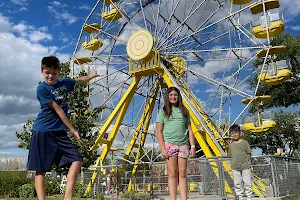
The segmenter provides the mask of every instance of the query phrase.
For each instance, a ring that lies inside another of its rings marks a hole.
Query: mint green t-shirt
[[[157,118],[157,122],[162,123],[163,125],[163,133],[164,141],[177,145],[184,145],[188,144],[188,137],[187,126],[190,122],[190,117],[184,117],[182,114],[180,109],[175,107],[172,107],[172,114],[168,119],[165,115],[163,110],[160,110],[158,115]]]

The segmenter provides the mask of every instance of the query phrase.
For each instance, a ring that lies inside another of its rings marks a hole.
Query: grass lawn
[[[37,197],[33,198],[1,198],[0,196],[0,200],[37,200]],[[46,199],[57,200],[63,200],[63,196],[61,195],[56,195],[52,196],[46,197]],[[89,198],[73,198],[73,200],[84,200],[82,199],[87,200],[91,198]],[[93,200],[95,200],[94,198]]]
[[[37,200],[37,197],[33,198],[1,198],[0,196],[0,200]],[[64,200],[63,195],[56,195],[52,196],[47,196],[46,199],[53,200]],[[97,200],[96,196],[95,198],[80,198],[74,197],[73,200]],[[115,198],[111,197],[113,198],[105,198],[105,200],[126,200],[123,198]]]

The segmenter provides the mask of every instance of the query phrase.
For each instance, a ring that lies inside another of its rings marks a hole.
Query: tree
[[[95,122],[97,118],[99,113],[102,111],[103,107],[97,107],[92,110],[89,105],[89,95],[91,92],[93,90],[86,85],[77,85],[69,98],[69,113],[68,113],[70,121],[73,126],[79,133],[84,144],[79,146],[72,134],[71,139],[83,157],[84,158],[83,167],[87,168],[92,164],[93,164],[97,157],[96,152],[89,150],[96,138],[95,134],[93,132],[93,128],[97,126]],[[18,146],[20,148],[29,149],[30,139],[33,129],[34,119],[29,119],[23,128],[23,132],[16,132],[16,135],[20,142]],[[61,73],[60,77],[70,78],[70,67],[69,63],[63,63],[61,66]],[[88,75],[85,71],[81,71],[79,75],[80,76]]]
[[[276,61],[281,60],[290,60],[291,66],[292,78],[284,83],[282,84],[271,86],[260,84],[257,94],[258,96],[263,95],[271,95],[274,99],[270,102],[265,104],[262,108],[281,107],[287,107],[293,105],[298,105],[300,102],[300,65],[299,61],[300,55],[300,34],[294,37],[288,33],[283,33],[273,39],[271,43],[272,46],[277,46],[284,45],[288,47],[288,52],[277,56]],[[256,60],[254,64],[254,68],[256,69],[258,65],[262,64],[265,60],[261,58]],[[257,76],[250,81],[253,88],[257,82]],[[249,112],[255,112],[253,105]]]
[[[244,138],[249,142],[251,146],[260,148],[264,154],[274,154],[278,148],[283,148],[284,150],[287,146],[289,150],[288,155],[292,157],[298,155],[300,147],[300,129],[298,128],[299,122],[298,124],[299,118],[299,112],[293,112],[295,113],[281,111],[276,113],[275,114],[275,120],[278,126],[270,132],[263,134],[254,134],[249,132],[245,132]]]

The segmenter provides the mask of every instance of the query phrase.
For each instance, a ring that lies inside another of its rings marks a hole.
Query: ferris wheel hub
[[[139,30],[137,31],[131,35],[126,46],[127,53],[129,57],[133,60],[137,61],[145,58],[152,55],[151,52],[152,51],[154,46],[154,42],[152,34],[146,30]]]

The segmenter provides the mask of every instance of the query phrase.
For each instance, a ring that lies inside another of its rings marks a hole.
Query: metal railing
[[[251,160],[252,164],[253,180],[262,186],[263,197],[276,197],[300,193],[300,159],[284,157],[264,156],[254,156]],[[234,192],[233,180],[230,177],[231,171],[226,171],[223,165],[224,160],[230,162],[232,158],[226,157],[214,157],[212,158],[204,158],[190,159],[188,162],[187,174],[188,188],[189,195],[214,195],[226,198],[225,184],[229,184]],[[131,177],[131,170],[134,165],[117,165],[113,166],[94,167],[82,172],[81,178],[85,187],[90,180],[94,169],[99,172],[91,190],[95,195],[99,192],[112,195],[119,195],[128,192],[128,189]],[[168,177],[166,163],[161,162],[157,163],[145,163],[139,166],[138,172],[132,180],[133,186],[132,188],[135,193],[148,193],[152,196],[159,196],[168,193]],[[108,183],[110,181],[110,187]],[[213,167],[218,169],[213,169]]]

